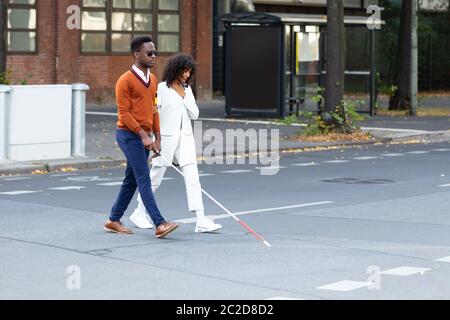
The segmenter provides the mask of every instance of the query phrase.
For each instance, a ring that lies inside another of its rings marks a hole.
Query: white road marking
[[[396,153],[390,153],[386,154],[382,154],[381,156],[386,157],[398,157],[403,156],[406,154]]]
[[[70,177],[66,179],[62,180],[63,181],[67,181],[84,182],[103,181],[110,181],[113,179],[109,178],[101,178],[97,176],[79,176],[77,177]]]
[[[255,167],[255,169],[262,170],[278,170],[288,168],[284,166],[268,166],[266,167]]]
[[[0,195],[17,195],[30,194],[42,192],[40,191],[22,190],[21,190],[19,191],[3,192],[0,193]]]
[[[208,176],[213,176],[216,174],[202,173],[198,175],[201,177]]]
[[[352,158],[355,160],[368,160],[379,159],[379,157],[365,156],[367,157],[358,157]]]
[[[450,256],[445,257],[434,260],[437,261],[442,262],[446,262],[450,263]]]
[[[67,186],[65,187],[61,187],[49,188],[51,190],[68,191],[71,190],[79,190],[87,188],[83,186]]]
[[[423,274],[428,271],[432,270],[431,268],[413,267],[405,266],[404,266],[396,268],[380,272],[380,274],[398,276],[408,276],[420,273],[421,274]]]
[[[320,164],[313,162],[310,163],[303,163],[291,164],[291,166],[299,166],[303,167],[312,166],[316,166]]]
[[[287,297],[275,296],[276,297],[271,297],[263,300],[303,300],[305,299],[300,299]]]
[[[174,180],[176,178],[164,177],[163,180],[164,181],[170,180]]]
[[[76,176],[79,174],[71,173],[64,173],[62,174],[56,174],[49,176],[52,177],[61,177],[72,176]]]
[[[355,290],[361,288],[368,287],[373,285],[373,283],[369,282],[362,282],[356,281],[345,280],[337,282],[322,286],[316,288],[320,290],[325,290],[338,291],[345,292]]]
[[[431,152],[429,151],[412,151],[408,152],[405,153],[409,154],[426,154]]]
[[[450,184],[444,184],[442,185],[438,185],[438,187],[450,187]]]
[[[120,182],[116,182],[104,183],[96,184],[99,186],[117,186],[122,185],[123,182],[121,180]]]
[[[244,211],[238,212],[232,213],[237,216],[255,213],[260,213],[264,212],[277,211],[292,209],[305,207],[322,205],[335,203],[333,202],[335,201],[321,201],[323,202],[318,202],[301,204],[288,206],[270,208],[253,210],[249,211]],[[187,218],[189,219],[184,219],[178,220],[175,222],[185,224],[190,223],[194,223],[198,220],[195,218]],[[209,216],[210,218],[215,219],[222,219],[229,218],[231,217],[227,214],[222,214],[224,215]]]
[[[28,180],[32,178],[30,177],[18,177],[14,178],[6,178],[0,179],[3,181],[13,181]]]
[[[232,173],[230,174],[244,173],[255,172],[252,170],[231,170],[227,171],[220,171],[223,173]]]
[[[445,152],[450,151],[450,149],[432,149],[432,151],[441,152]]]
[[[324,161],[324,163],[338,164],[339,163],[347,163],[350,161],[348,160],[332,160],[328,161]]]

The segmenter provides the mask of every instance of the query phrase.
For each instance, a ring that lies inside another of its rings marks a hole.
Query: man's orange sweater
[[[148,133],[152,132],[155,133],[160,133],[160,123],[158,110],[155,105],[157,86],[157,78],[151,73],[150,81],[150,85],[146,85],[144,81],[130,69],[120,77],[116,85],[116,99],[118,110],[118,120],[117,124],[118,128],[128,130],[137,133],[142,129]]]

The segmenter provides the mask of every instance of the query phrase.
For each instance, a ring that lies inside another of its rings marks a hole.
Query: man
[[[148,158],[150,151],[160,152],[160,127],[158,111],[154,103],[156,98],[157,80],[155,76],[150,73],[150,68],[154,67],[157,53],[152,38],[148,37],[138,37],[131,42],[131,49],[135,62],[131,69],[121,76],[116,85],[116,96],[118,111],[118,118],[116,136],[117,141],[127,160],[127,166],[124,180],[116,202],[113,207],[109,218],[104,227],[106,231],[123,234],[132,234],[131,230],[127,229],[120,221],[134,195],[138,187],[144,205],[156,227],[155,234],[157,238],[163,238],[176,229],[178,225],[164,220],[157,206],[151,187],[151,181],[149,175]],[[156,142],[151,139],[152,133],[156,136]]]
[[[158,85],[158,107],[160,111],[162,142],[161,155],[169,161],[176,160],[184,174],[189,210],[197,216],[197,221],[195,229],[195,233],[211,232],[219,230],[223,227],[205,216],[196,158],[196,149],[190,120],[197,120],[199,113],[199,109],[195,101],[195,97],[189,84],[196,72],[196,64],[192,58],[185,54],[179,54],[172,57],[168,62],[163,73],[163,82]],[[161,157],[157,157],[152,161],[151,177],[153,193],[160,185],[167,168],[172,163],[168,163]],[[146,229],[153,228],[141,198],[138,197],[139,206],[129,218],[137,227]]]

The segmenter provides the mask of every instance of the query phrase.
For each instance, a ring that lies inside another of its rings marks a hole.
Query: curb
[[[27,175],[37,171],[40,173],[65,172],[74,171],[70,169],[83,170],[105,168],[116,168],[126,164],[126,158],[119,159],[103,160],[84,158],[74,158],[70,159],[56,160],[43,163],[39,162],[29,163],[17,163],[5,164],[10,167],[2,168],[0,163],[0,176],[17,175]],[[390,138],[384,138],[372,141],[364,142],[352,142],[330,143],[316,144],[318,143],[311,143],[311,145],[299,147],[292,146],[288,147],[283,147],[279,149],[280,153],[308,151],[315,148],[344,147],[353,147],[371,145],[382,143],[390,143],[394,140]],[[248,149],[243,152],[229,154],[224,151],[222,157],[247,156],[258,151],[249,151]]]

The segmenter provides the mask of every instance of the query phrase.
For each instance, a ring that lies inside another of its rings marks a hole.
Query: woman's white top
[[[167,87],[165,82],[158,83],[157,96],[157,102],[160,118],[161,142],[161,153],[166,159],[177,162],[180,166],[184,166],[188,164],[196,163],[196,150],[191,121],[197,119],[199,115],[199,109],[196,103],[194,95],[190,86],[185,89],[185,98],[181,97],[174,89]],[[153,159],[153,165],[158,166],[171,166],[160,157]]]

